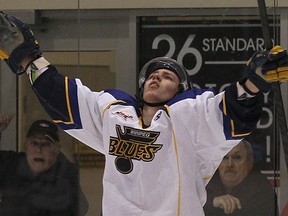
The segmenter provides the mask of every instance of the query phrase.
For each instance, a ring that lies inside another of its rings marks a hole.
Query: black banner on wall
[[[237,81],[241,78],[246,62],[256,50],[264,49],[264,41],[262,37],[261,25],[258,20],[233,19],[229,20],[208,20],[183,17],[151,17],[141,17],[139,20],[139,36],[138,40],[139,54],[139,70],[145,63],[153,58],[161,56],[166,56],[171,57],[182,63],[187,70],[193,82],[194,88],[207,88],[212,87],[217,91],[222,91],[231,83]],[[248,138],[253,147],[255,158],[255,165],[268,174],[274,175],[275,171],[275,157],[276,145],[274,145],[273,122],[273,97],[272,93],[264,94],[264,102],[263,115],[257,126],[257,130]]]

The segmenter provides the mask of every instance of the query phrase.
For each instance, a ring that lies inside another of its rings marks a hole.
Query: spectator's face
[[[240,143],[231,150],[223,159],[219,167],[219,171],[220,177],[225,187],[231,189],[238,185],[248,174],[250,171],[252,167],[252,162],[248,158],[244,143]]]
[[[180,81],[177,75],[173,72],[169,70],[165,69],[160,69],[156,71],[150,74],[150,75],[147,79],[144,86],[144,92],[143,97],[144,101],[151,103],[157,103],[166,101],[174,97],[178,90],[179,83]]]
[[[37,133],[32,136],[27,138],[26,143],[26,155],[29,166],[33,175],[37,175],[48,170],[51,166],[55,163],[60,151],[60,148],[58,143],[53,142],[43,134]]]

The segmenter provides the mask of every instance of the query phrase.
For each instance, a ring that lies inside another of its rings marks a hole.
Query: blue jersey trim
[[[121,90],[115,89],[107,89],[103,91],[110,94],[117,100],[122,101],[123,101],[122,105],[133,106],[136,111],[139,117],[140,113],[140,104],[138,100],[137,99],[126,92]],[[118,102],[117,104],[119,104]]]
[[[208,91],[213,92],[214,95],[215,93],[214,89],[210,88],[208,89],[194,89],[186,91],[176,96],[169,101],[167,103],[168,106],[170,106],[180,101],[190,98],[190,99],[194,99],[199,95],[203,94],[203,93]]]
[[[78,98],[77,89],[77,85],[75,79],[71,79],[67,77],[65,77],[65,98],[66,106],[64,106],[66,110],[65,111],[68,115],[68,119],[70,119],[66,121],[53,119],[55,120],[53,121],[58,124],[61,128],[65,130],[74,129],[80,129],[82,128],[82,124],[79,111]]]

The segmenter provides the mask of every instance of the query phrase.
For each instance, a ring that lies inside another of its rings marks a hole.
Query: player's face
[[[180,81],[177,75],[173,72],[169,70],[165,69],[160,69],[150,74],[145,83],[143,97],[144,101],[151,103],[157,103],[169,100],[174,97],[178,90],[178,88]]]
[[[43,134],[35,134],[32,136],[27,138],[26,143],[26,155],[27,159],[30,169],[33,174],[33,175],[37,175],[48,170],[51,166],[55,163],[60,151],[60,148],[58,143],[54,143]]]
[[[223,183],[226,187],[232,188],[241,183],[243,179],[247,176],[250,171],[252,167],[252,162],[248,159],[246,150],[244,144],[240,143],[231,150],[223,159],[219,167],[219,171],[220,177]]]

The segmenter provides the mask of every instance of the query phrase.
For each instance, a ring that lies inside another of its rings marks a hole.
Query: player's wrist
[[[244,89],[248,94],[253,96],[258,94],[259,93],[259,89],[246,77],[243,77],[239,82],[239,83]]]
[[[26,73],[28,74],[29,78],[31,84],[33,84],[38,77],[48,69],[48,66],[51,64],[42,56],[41,56],[35,60],[31,62],[27,68]]]

